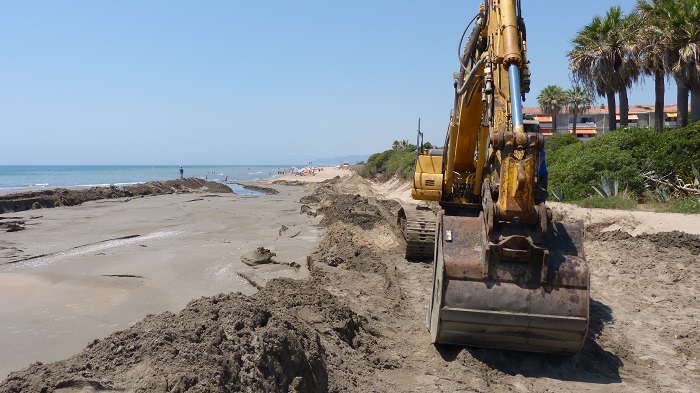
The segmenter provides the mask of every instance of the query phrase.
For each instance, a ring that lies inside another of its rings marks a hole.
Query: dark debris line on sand
[[[103,199],[107,199],[178,193],[203,192],[232,193],[230,187],[220,183],[194,178],[187,178],[167,181],[157,181],[125,186],[93,187],[86,189],[66,189],[62,188],[39,191],[0,195],[0,213],[16,212],[34,209],[79,205],[85,202]]]

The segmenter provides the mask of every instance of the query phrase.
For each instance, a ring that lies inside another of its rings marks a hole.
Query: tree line
[[[678,127],[688,126],[689,92],[692,104],[690,122],[700,121],[700,0],[639,0],[632,11],[625,15],[620,6],[612,6],[604,16],[597,16],[580,30],[572,41],[573,49],[568,53],[569,67],[576,89],[591,92],[607,99],[609,130],[616,130],[616,92],[620,101],[620,126],[629,126],[628,89],[644,75],[653,76],[655,89],[655,122],[657,131],[662,131],[664,120],[665,78],[673,77],[677,85]],[[541,94],[540,106],[553,114],[551,106],[562,100],[566,102],[561,107],[569,105],[564,95],[549,85]],[[580,107],[584,112],[591,108],[585,99]]]

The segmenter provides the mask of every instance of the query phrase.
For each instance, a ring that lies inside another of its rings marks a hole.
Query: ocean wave
[[[115,183],[112,185],[117,186],[126,186],[139,184],[143,184],[145,182],[125,182],[121,183]]]
[[[108,187],[112,184],[107,183],[103,183],[101,184],[81,184],[74,186],[77,187]]]

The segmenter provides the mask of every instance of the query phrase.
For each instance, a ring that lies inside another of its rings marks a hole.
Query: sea
[[[0,194],[16,193],[20,192],[59,188],[80,188],[100,186],[120,186],[136,184],[151,181],[165,181],[180,178],[179,165],[91,165],[65,166],[14,166],[0,165]],[[215,166],[197,165],[195,166],[183,166],[184,177],[193,177],[221,182],[252,181],[269,179],[279,176],[280,172],[289,171],[292,165],[219,165]],[[228,184],[236,193],[243,194],[247,193],[242,187],[234,184]]]

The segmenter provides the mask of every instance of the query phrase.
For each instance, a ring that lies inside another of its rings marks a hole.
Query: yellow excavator
[[[426,323],[433,343],[465,345],[550,353],[573,354],[582,348],[589,325],[589,270],[583,251],[583,222],[553,222],[550,208],[546,208],[547,191],[542,187],[538,174],[544,139],[536,122],[523,118],[522,101],[529,90],[530,74],[526,52],[526,31],[519,0],[486,0],[470,24],[474,25],[459,57],[459,72],[455,73],[455,99],[444,148],[440,150],[426,150],[417,156],[412,197],[417,200],[434,201],[439,205],[436,218],[432,210],[424,208],[402,209],[399,215],[407,242],[407,259],[419,259],[429,255],[434,259],[433,289]]]

